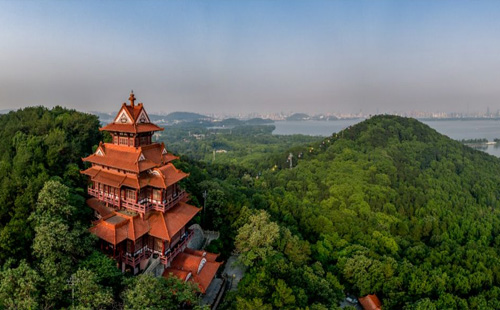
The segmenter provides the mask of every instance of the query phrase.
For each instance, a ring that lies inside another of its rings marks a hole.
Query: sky
[[[389,113],[399,111],[455,112],[496,111],[500,109],[500,1],[406,1],[402,0],[388,1],[279,1],[158,1],[10,1],[0,0],[0,109],[14,109],[36,105],[52,106],[59,105],[84,111],[116,111],[133,89],[139,102],[143,102],[149,113],[183,111],[206,113],[270,113],[274,112],[337,113]]]

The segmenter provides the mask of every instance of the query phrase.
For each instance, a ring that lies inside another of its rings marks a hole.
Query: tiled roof
[[[144,219],[138,215],[127,215],[121,212],[113,211],[109,213],[95,224],[95,226],[91,227],[90,231],[99,237],[115,245],[126,239],[136,240],[144,234],[148,233],[152,236],[165,240],[171,241],[171,237],[180,231],[201,209],[183,202],[181,202],[164,213],[157,211],[150,211]]]
[[[136,133],[159,131],[165,130],[163,128],[159,127],[149,121],[149,116],[147,116],[147,113],[143,107],[142,102],[137,105],[133,105],[133,101],[136,101],[134,96],[130,106],[124,103],[118,113],[113,122],[99,129],[105,131],[119,132]],[[126,116],[126,123],[116,122],[119,117],[123,111],[128,115],[128,120]],[[144,122],[137,121],[141,114],[145,115],[144,116]]]
[[[363,297],[358,298],[358,299],[364,310],[381,310],[381,303],[377,296],[374,294],[370,295],[367,295]]]
[[[148,219],[150,223],[151,227],[150,231],[149,232],[150,235],[164,240],[171,240],[170,238],[171,236],[168,231],[164,216],[161,212],[153,211],[150,214]]]
[[[158,131],[162,131],[165,129],[163,128],[151,123],[143,124],[125,124],[111,123],[107,125],[99,129],[99,130],[104,131],[119,132],[134,133],[140,133]]]
[[[218,255],[202,251],[197,251],[186,248],[183,253],[178,254],[172,262],[170,268],[167,268],[162,275],[167,278],[171,274],[183,280],[186,280],[187,274],[191,273],[189,280],[197,283],[200,289],[201,293],[205,293],[208,287],[216,274],[219,267],[222,263],[216,262],[215,259]],[[203,260],[205,260],[199,272],[198,271]]]
[[[170,275],[171,274],[176,277],[184,281],[186,281],[188,276],[190,273],[190,272],[186,270],[182,270],[173,268],[166,268],[163,273],[163,276],[166,277]]]
[[[158,238],[170,241],[172,237],[182,229],[201,209],[183,202],[179,202],[177,205],[168,210],[164,213],[157,211],[151,211],[148,219],[150,223],[151,229],[148,234]]]
[[[201,209],[194,206],[181,201],[177,205],[170,209],[165,212],[164,215],[165,220],[168,230],[169,235],[173,236],[181,230]]]
[[[101,168],[95,166],[85,170],[80,173],[84,174],[89,175],[92,181],[98,182],[107,185],[117,188],[119,188],[124,185],[133,188],[139,189],[139,181],[136,175],[120,173],[115,171],[109,170],[105,170]]]
[[[186,248],[184,252],[190,254],[201,256],[205,256],[208,261],[216,261],[216,259],[219,255],[217,254],[199,250],[189,249],[191,248]]]
[[[139,180],[141,188],[147,186],[152,186],[158,188],[166,188],[172,185],[189,176],[189,174],[183,172],[175,167],[171,162],[159,168],[156,168],[146,175],[141,175],[141,178]]]
[[[86,203],[87,205],[97,212],[98,212],[101,217],[105,217],[113,213],[114,211],[113,209],[106,206],[105,205],[104,203],[100,201],[96,198],[91,198],[86,201]]]
[[[150,229],[149,222],[137,215],[126,215],[119,212],[113,211],[113,215],[101,220],[97,222],[97,224],[90,228],[90,232],[96,235],[100,238],[114,245],[116,245],[126,239],[135,241],[136,240],[147,233]]]
[[[136,147],[132,147],[107,143],[100,144],[100,145],[98,150],[102,150],[103,155],[97,155],[97,151],[96,153],[82,159],[85,163],[87,161],[92,163],[114,168],[138,173],[152,168],[159,167],[169,162],[178,158],[178,157],[168,153],[163,154],[164,144],[154,143],[146,146]],[[145,159],[141,161],[138,161],[142,153]]]

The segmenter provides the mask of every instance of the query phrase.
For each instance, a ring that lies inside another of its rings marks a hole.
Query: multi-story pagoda
[[[91,167],[81,172],[91,177],[87,193],[94,198],[87,199],[87,204],[94,210],[97,219],[89,231],[99,237],[101,249],[108,255],[114,258],[122,271],[129,269],[135,274],[146,268],[151,257],[159,258],[165,269],[165,276],[172,274],[186,281],[190,280],[198,283],[203,293],[212,280],[220,264],[215,261],[216,255],[186,248],[194,233],[186,227],[200,209],[185,202],[190,199],[177,183],[189,175],[177,169],[171,162],[178,158],[167,151],[163,143],[153,143],[152,138],[154,133],[164,129],[151,123],[142,103],[135,105],[135,97],[132,91],[129,98],[130,105],[123,103],[114,121],[100,129],[111,133],[112,143],[101,143],[93,154],[82,160],[91,163]]]

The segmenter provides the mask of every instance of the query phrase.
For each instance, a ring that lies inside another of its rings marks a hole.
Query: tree
[[[13,309],[37,309],[39,305],[39,295],[38,286],[41,282],[41,279],[37,271],[33,269],[23,260],[17,268],[5,268],[0,274],[0,308]]]
[[[269,304],[264,304],[262,300],[259,298],[255,298],[248,300],[237,296],[236,305],[237,310],[272,310],[272,306]]]
[[[293,294],[292,288],[291,290],[282,279],[278,279],[275,286],[275,291],[272,295],[273,303],[274,306],[280,309],[284,309],[292,307],[295,303],[295,297]]]
[[[115,296],[117,296],[122,289],[124,279],[123,275],[116,265],[116,262],[99,251],[96,250],[79,262],[79,268],[84,269],[91,270],[95,274],[97,283],[100,285],[112,288]]]
[[[236,237],[235,242],[236,249],[240,252],[239,260],[246,266],[252,266],[256,260],[265,260],[273,251],[273,245],[279,234],[279,226],[275,222],[271,222],[269,214],[265,210],[261,210],[255,215],[250,216],[249,222],[240,228]]]
[[[93,240],[85,229],[75,220],[74,215],[76,211],[76,207],[70,204],[71,196],[70,189],[64,185],[57,181],[48,181],[40,192],[38,201],[35,209],[30,218],[35,224],[35,237],[33,241],[33,248],[35,256],[38,260],[38,267],[44,281],[43,292],[42,296],[46,307],[50,307],[67,302],[65,293],[68,289],[66,283],[70,276],[72,270],[75,266],[78,259],[83,256],[86,252],[93,244]]]
[[[72,275],[71,279],[74,291],[74,296],[78,309],[100,309],[111,304],[113,301],[111,290],[102,286],[98,282],[98,277],[93,271],[85,269],[78,269],[76,273]]]
[[[196,295],[197,287],[190,282],[185,283],[179,279],[173,276],[166,278],[163,277],[157,278],[149,274],[142,274],[133,278],[126,289],[123,294],[124,305],[125,309],[137,310],[144,309],[171,309],[178,308],[183,304],[195,304],[197,300]]]

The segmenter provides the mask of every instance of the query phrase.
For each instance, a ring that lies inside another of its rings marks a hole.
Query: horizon
[[[2,47],[0,82],[0,110],[40,105],[51,107],[58,105],[85,111],[101,110],[107,112],[115,111],[128,97],[130,89],[134,89],[139,101],[144,103],[150,113],[167,113],[179,110],[204,114],[224,113],[235,114],[294,112],[307,114],[346,113],[382,114],[403,111],[474,113],[500,110],[500,90],[495,83],[500,77],[500,39],[496,34],[500,28],[500,3],[491,1],[472,3],[465,1],[379,1],[310,1],[238,1],[101,2],[91,1],[83,3],[70,1],[14,2],[0,2],[0,40]]]

